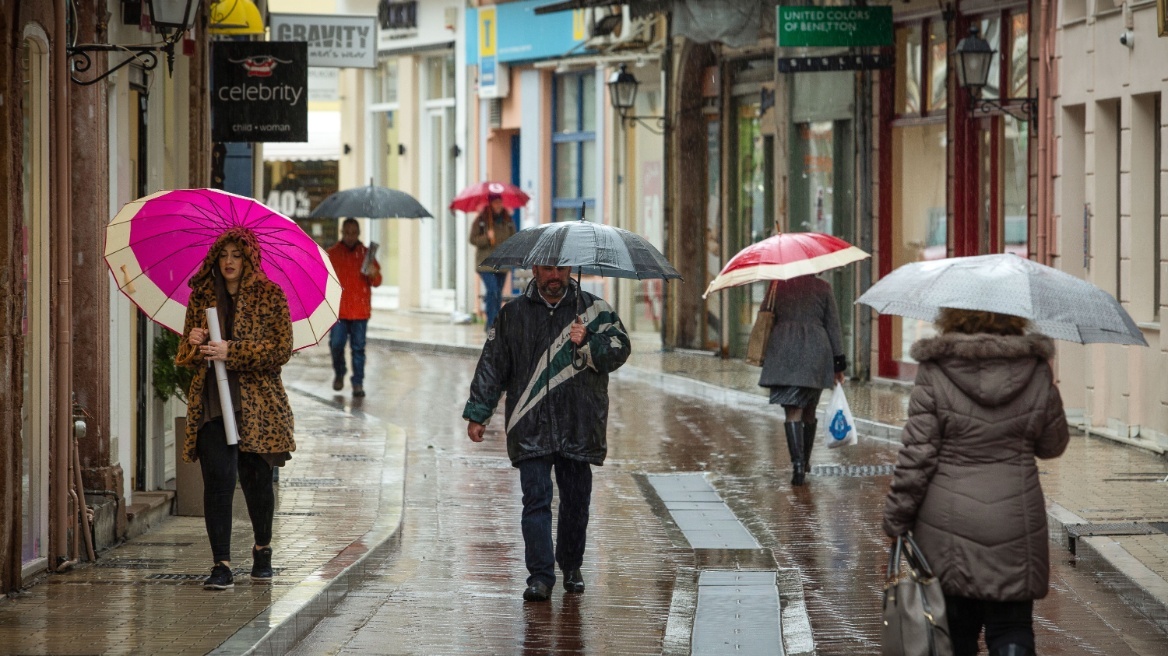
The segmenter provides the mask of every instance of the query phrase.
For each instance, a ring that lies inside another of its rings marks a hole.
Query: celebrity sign
[[[213,42],[212,59],[212,139],[221,142],[303,142],[308,140],[308,50],[306,42],[222,42]]]

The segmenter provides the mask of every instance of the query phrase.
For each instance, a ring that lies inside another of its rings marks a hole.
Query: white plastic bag
[[[858,443],[854,419],[847,401],[842,384],[836,383],[825,414],[826,428],[824,441],[827,447],[832,448],[848,445],[853,445]]]

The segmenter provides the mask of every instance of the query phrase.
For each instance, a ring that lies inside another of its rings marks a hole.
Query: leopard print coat
[[[281,367],[289,360],[292,350],[292,328],[286,296],[283,290],[261,273],[259,244],[251,230],[233,229],[220,236],[208,252],[200,270],[190,281],[192,291],[188,304],[183,333],[175,363],[196,370],[190,387],[183,457],[186,462],[197,461],[196,444],[198,428],[205,411],[203,404],[203,387],[208,381],[208,363],[197,349],[187,341],[192,328],[207,328],[205,308],[217,306],[211,274],[226,243],[233,241],[240,245],[246,262],[237,297],[233,340],[229,342],[226,368],[238,373],[241,402],[239,427],[240,451],[259,453],[291,452],[295,450],[293,416],[281,378]]]

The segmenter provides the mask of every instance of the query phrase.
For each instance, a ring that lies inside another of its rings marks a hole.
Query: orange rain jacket
[[[335,245],[329,248],[327,252],[342,288],[339,319],[346,320],[368,320],[371,315],[371,288],[380,286],[382,280],[379,264],[377,273],[369,277],[360,272],[367,252],[367,247],[359,241],[352,249],[339,240]]]

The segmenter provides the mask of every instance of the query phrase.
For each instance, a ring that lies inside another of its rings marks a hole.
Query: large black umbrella
[[[552,223],[522,230],[500,244],[481,265],[497,270],[504,268],[530,268],[535,265],[572,267],[578,274],[584,274],[633,279],[681,279],[682,277],[657,249],[642,236],[620,228],[581,220]]]
[[[634,279],[682,279],[682,277],[657,249],[642,236],[620,228],[584,221],[582,217],[576,221],[552,223],[521,230],[498,246],[481,266],[495,268],[530,268],[535,265],[572,267],[576,271],[578,288],[581,274]],[[573,343],[573,366],[578,370],[585,366]],[[581,300],[577,294],[577,313],[579,313]]]
[[[433,217],[417,200],[405,192],[380,186],[371,185],[339,191],[329,196],[310,213],[311,218],[340,218],[351,217],[375,219],[410,218],[428,218]]]

